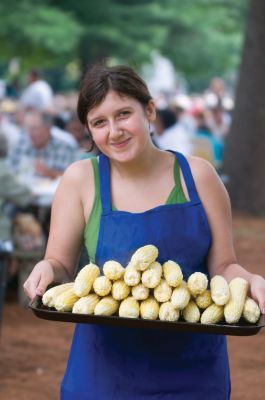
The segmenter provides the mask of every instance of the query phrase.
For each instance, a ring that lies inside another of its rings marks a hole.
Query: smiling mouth
[[[130,138],[127,139],[120,142],[112,142],[111,145],[115,147],[119,147],[117,148],[125,146],[130,140]]]

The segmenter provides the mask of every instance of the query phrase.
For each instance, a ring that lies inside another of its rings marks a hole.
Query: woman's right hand
[[[46,290],[48,285],[55,281],[55,274],[54,269],[51,263],[47,260],[42,260],[36,264],[23,286],[25,294],[32,300],[37,295],[42,296]]]

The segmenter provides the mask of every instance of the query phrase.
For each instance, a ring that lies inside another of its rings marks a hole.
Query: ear
[[[146,108],[146,114],[149,121],[150,122],[154,122],[156,118],[156,110],[155,101],[152,99],[151,99],[148,104]]]

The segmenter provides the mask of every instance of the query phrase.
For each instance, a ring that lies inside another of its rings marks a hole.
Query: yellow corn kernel
[[[244,278],[237,277],[232,280],[229,284],[230,294],[230,298],[228,302],[224,308],[224,314],[226,322],[230,324],[237,323],[239,320],[242,314],[247,294],[248,288],[248,283]]]
[[[169,285],[173,287],[177,287],[181,285],[181,283],[183,280],[183,274],[180,267],[176,262],[169,260],[163,264],[163,269],[164,277]]]
[[[196,303],[200,309],[205,309],[209,307],[213,302],[211,295],[211,291],[207,289],[207,290],[202,293],[202,294],[197,296],[195,300],[196,302]]]
[[[138,318],[140,313],[140,307],[138,301],[132,297],[128,297],[121,302],[119,309],[119,315],[120,317],[133,318]]]
[[[103,298],[96,304],[94,311],[94,315],[110,316],[116,313],[119,307],[119,302],[111,297],[112,296],[108,296]]]
[[[158,286],[154,289],[154,296],[157,301],[162,302],[166,302],[170,300],[172,293],[172,289],[164,279],[162,279]]]
[[[210,284],[211,293],[212,299],[216,305],[224,305],[228,302],[230,295],[229,287],[228,283],[223,276],[217,275],[211,279]]]
[[[188,305],[183,309],[182,314],[184,319],[188,322],[195,323],[199,321],[200,319],[200,312],[198,307],[194,301],[190,301]]]
[[[105,276],[100,276],[96,278],[93,284],[93,286],[94,292],[100,296],[106,296],[111,292],[112,286],[110,279]]]
[[[122,280],[118,280],[114,282],[112,288],[112,297],[116,300],[123,300],[129,296],[130,292],[130,287]]]
[[[146,288],[155,288],[160,283],[162,274],[162,268],[161,264],[157,262],[153,262],[142,274],[142,279],[141,277],[142,282]]]
[[[78,314],[85,314],[90,315],[94,313],[94,310],[97,304],[100,300],[99,296],[95,294],[90,294],[77,300],[73,307],[72,312]]]
[[[198,295],[202,294],[207,288],[208,283],[208,279],[206,275],[200,272],[195,272],[188,278],[187,285],[189,290],[192,295],[196,297]]]
[[[176,308],[180,310],[182,310],[188,305],[191,296],[186,284],[187,283],[183,281],[180,286],[180,287],[175,288],[172,293],[171,299],[172,305]]]
[[[46,306],[50,307],[54,307],[54,301],[56,297],[68,289],[73,288],[73,282],[68,282],[70,283],[66,283],[58,285],[57,285],[47,290],[44,294],[42,298],[42,303]]]
[[[146,245],[142,247],[141,247],[135,251],[131,258],[131,261],[137,270],[142,271],[143,271],[148,268],[151,263],[155,261],[158,256],[158,249],[153,245]]]
[[[90,263],[81,269],[77,275],[74,282],[74,293],[80,297],[88,295],[92,287],[95,280],[100,274],[100,272],[99,267],[94,264]]]
[[[135,286],[139,284],[141,279],[141,273],[137,270],[135,268],[132,264],[133,263],[129,263],[125,270],[124,277],[124,282],[129,286]]]
[[[219,322],[223,319],[224,315],[224,307],[218,305],[214,303],[204,310],[201,316],[201,323],[204,324],[215,324]]]
[[[178,309],[175,309],[171,302],[165,302],[160,305],[159,314],[159,319],[163,321],[176,321],[179,319],[180,313]]]
[[[68,289],[56,297],[54,301],[54,306],[58,312],[64,312],[71,311],[75,303],[79,298],[74,292],[72,287],[71,289]]]
[[[249,297],[247,297],[244,305],[243,312],[243,316],[246,321],[251,323],[255,323],[259,320],[260,316],[260,309],[258,305],[254,300]]]
[[[149,296],[149,289],[147,288],[142,284],[135,285],[137,286],[132,287],[132,296],[137,300],[144,300],[148,298]]]
[[[149,297],[149,298],[141,302],[140,309],[140,314],[141,318],[146,319],[156,320],[158,318],[159,312],[159,305],[157,301],[152,297]]]
[[[120,263],[116,261],[111,260],[106,262],[105,262],[103,266],[103,272],[105,276],[111,280],[115,280],[114,281],[121,279],[123,277],[125,270],[125,269]]]

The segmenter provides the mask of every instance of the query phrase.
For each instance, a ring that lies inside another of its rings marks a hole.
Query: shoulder
[[[229,203],[229,197],[227,191],[215,169],[209,162],[199,157],[189,156],[187,158],[195,183],[199,196],[204,205],[205,205],[212,201],[216,202],[216,204]]]
[[[86,220],[90,214],[92,208],[95,192],[94,178],[94,174],[93,167],[91,159],[87,159],[85,160],[80,160],[73,163],[66,169],[61,179],[60,184],[57,191],[57,196],[59,203],[63,203],[67,201],[72,198],[83,208]]]
[[[218,175],[215,169],[210,162],[202,158],[193,156],[186,156],[186,158],[188,162],[193,176],[196,182],[200,183],[204,182],[206,183],[210,183],[218,178],[219,180]]]
[[[89,181],[93,175],[93,171],[92,160],[90,159],[87,159],[83,160],[79,160],[72,163],[65,171],[63,175],[63,179],[75,183],[73,182],[79,183],[83,181],[84,180]]]

